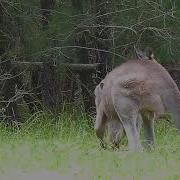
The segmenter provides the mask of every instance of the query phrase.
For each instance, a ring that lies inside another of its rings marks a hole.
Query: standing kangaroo
[[[98,86],[102,87],[100,95],[98,95],[98,87],[97,87],[95,91],[96,99],[96,108],[97,112],[95,125],[95,129],[97,136],[100,140],[102,145],[104,135],[105,127],[106,123],[115,120],[121,123],[117,129],[120,129],[120,132],[124,128],[128,141],[129,150],[135,151],[143,149],[140,142],[138,129],[136,125],[139,114],[143,115],[142,116],[144,126],[145,138],[147,145],[154,145],[154,119],[165,113],[167,111],[169,111],[174,119],[177,128],[180,129],[180,93],[176,84],[171,77],[167,71],[159,64],[155,61],[148,60],[144,61],[134,60],[130,60],[120,66],[116,68],[108,74],[107,74],[105,78]]]

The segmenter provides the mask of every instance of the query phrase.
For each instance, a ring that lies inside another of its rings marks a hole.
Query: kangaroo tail
[[[175,121],[176,126],[180,131],[180,93],[178,89],[179,88],[176,88],[172,90],[167,90],[168,93],[165,93],[166,89],[164,92],[161,97],[162,97],[162,99],[163,103],[167,110],[171,113],[172,117]]]

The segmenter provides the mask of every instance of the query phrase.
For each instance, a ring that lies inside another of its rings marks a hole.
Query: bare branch
[[[57,65],[61,67],[62,67],[62,66],[70,69],[74,71],[78,71],[91,70],[96,70],[96,69],[100,64],[101,63],[87,64],[73,64],[65,63],[61,63]],[[52,64],[49,62],[27,62],[15,61],[11,63],[13,64],[11,65],[18,66],[22,66],[28,68],[33,68],[35,66],[43,66],[45,64]]]

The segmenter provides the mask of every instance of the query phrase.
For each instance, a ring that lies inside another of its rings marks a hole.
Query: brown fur
[[[175,120],[176,126],[180,130],[180,93],[175,83],[167,71],[159,64],[155,61],[148,60],[144,61],[134,60],[130,60],[120,66],[116,68],[107,75],[103,81],[103,88],[100,96],[100,100],[97,109],[97,113],[95,127],[96,133],[99,139],[103,142],[104,131],[107,118],[110,122],[113,118],[121,122],[126,133],[128,140],[129,150],[138,150],[142,149],[136,124],[137,119],[140,113],[141,115],[142,113],[145,132],[146,143],[151,146],[154,142],[154,125],[153,120],[163,114],[167,111],[170,111]]]

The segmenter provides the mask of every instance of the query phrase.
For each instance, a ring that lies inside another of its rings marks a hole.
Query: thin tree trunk
[[[91,114],[92,112],[92,108],[94,105],[93,89],[93,85],[92,72],[88,71],[82,71],[84,72],[79,72],[79,76],[81,83],[82,94],[85,111],[86,113]],[[89,39],[89,35],[86,29],[80,28],[79,29],[78,27],[77,32],[75,35],[75,45],[77,46],[84,47],[88,47],[88,44],[87,39]],[[85,64],[90,63],[89,60],[89,50],[84,48],[80,48],[76,50],[77,57],[79,58],[79,62]],[[77,13],[83,13],[83,5],[82,1],[76,0],[72,0],[72,4],[74,8]],[[79,23],[81,23],[77,21],[77,25]]]
[[[111,24],[112,20],[111,14],[107,13],[112,11],[112,0],[107,1],[99,0],[95,0],[94,3],[94,11],[96,15],[96,23],[98,27],[96,28],[95,33],[96,38],[94,43],[96,48],[99,49],[107,51],[109,51],[112,46],[111,28],[106,27]],[[96,58],[95,62],[97,63],[101,63],[101,66],[99,66],[98,71],[98,75],[99,81],[103,79],[105,76],[107,72],[108,68],[109,65],[110,67],[111,61],[111,55],[106,52],[100,51],[98,52],[96,52]]]
[[[41,23],[42,21],[42,26],[45,27],[48,25],[49,21],[49,17],[51,14],[51,12],[55,5],[56,0],[40,0],[41,12],[42,16]]]
[[[57,110],[58,100],[59,100],[57,94],[58,96],[57,90],[58,86],[57,81],[55,74],[55,66],[53,66],[53,64],[52,59],[50,59],[48,64],[44,64],[41,70],[39,81],[41,89],[41,93],[43,101],[48,109],[49,109],[54,112]],[[56,1],[57,0],[40,0],[41,7],[42,11],[42,18],[43,16],[42,22],[43,28],[48,28],[47,26],[49,23],[49,18],[55,5]]]
[[[60,105],[58,89],[59,89],[59,84],[57,80],[55,69],[55,67],[51,64],[44,64],[43,68],[42,68],[39,82],[41,83],[42,97],[43,101],[48,109],[49,109],[53,112],[57,112],[59,105]]]

